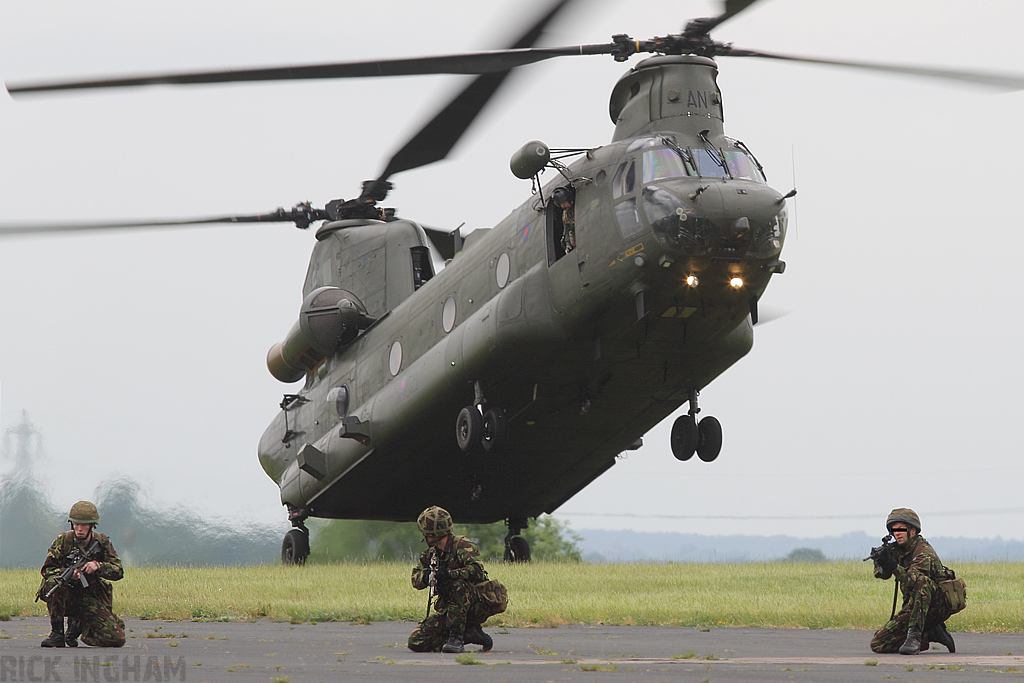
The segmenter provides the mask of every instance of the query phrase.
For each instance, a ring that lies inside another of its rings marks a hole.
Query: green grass
[[[668,563],[646,564],[535,563],[527,565],[490,564],[490,574],[509,587],[509,611],[490,620],[489,625],[553,627],[568,623],[676,625],[702,628],[736,626],[783,628],[876,629],[887,619],[891,605],[893,582],[873,580],[868,564],[853,561],[805,564],[776,562],[731,564]],[[119,614],[150,619],[213,620],[268,618],[293,622],[352,621],[421,620],[426,610],[426,593],[411,589],[409,563],[344,563],[301,567],[265,566],[200,568],[170,567],[128,568],[125,579],[115,585],[115,609]],[[1020,606],[1024,600],[1024,563],[960,563],[955,568],[968,584],[968,608],[947,622],[951,631],[1018,632],[1024,630]],[[0,613],[16,616],[45,615],[45,604],[32,601],[40,578],[34,570],[0,570]]]

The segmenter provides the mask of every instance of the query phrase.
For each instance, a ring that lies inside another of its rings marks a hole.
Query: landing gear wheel
[[[714,417],[708,416],[701,420],[698,426],[698,437],[696,449],[698,457],[705,462],[713,462],[718,456],[722,447],[722,428],[720,422]]]
[[[484,413],[482,420],[482,426],[481,443],[484,450],[489,453],[495,453],[501,450],[506,442],[508,429],[507,418],[504,411],[500,408],[491,408]]]
[[[531,551],[527,540],[521,536],[513,536],[506,538],[504,556],[504,562],[509,563],[531,562]]]
[[[670,443],[673,454],[678,460],[683,461],[690,460],[698,446],[698,426],[693,416],[688,414],[676,419],[673,425],[670,439]]]
[[[299,529],[292,529],[286,533],[282,544],[281,557],[283,563],[287,565],[303,565],[310,553],[309,547],[308,536]]]
[[[462,451],[467,453],[474,449],[481,443],[481,439],[483,432],[483,418],[478,410],[472,406],[467,406],[461,410],[458,416],[456,426],[456,436],[459,447]]]

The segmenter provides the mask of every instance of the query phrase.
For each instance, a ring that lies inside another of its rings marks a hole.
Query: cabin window
[[[389,355],[389,369],[392,376],[397,375],[401,368],[403,356],[402,351],[402,347],[401,342],[396,340],[392,345]]]
[[[434,274],[430,256],[429,248],[420,246],[410,248],[413,272],[413,286],[415,291],[432,278]]]
[[[455,324],[456,316],[456,302],[454,298],[450,296],[444,302],[442,310],[442,324],[443,328],[446,333],[451,332]]]
[[[496,283],[499,288],[504,288],[508,283],[510,275],[510,259],[507,253],[502,253],[497,260],[495,273]]]

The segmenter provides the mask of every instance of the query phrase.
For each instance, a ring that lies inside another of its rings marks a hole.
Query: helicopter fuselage
[[[784,197],[767,185],[759,165],[743,144],[725,137],[715,62],[699,56],[646,59],[621,79],[612,94],[611,114],[617,128],[612,143],[586,152],[498,225],[470,233],[462,250],[436,275],[423,254],[428,245],[422,227],[411,221],[339,221],[321,226],[304,287],[303,317],[276,352],[289,380],[304,379],[304,388],[287,397],[259,443],[259,460],[295,516],[411,521],[428,505],[442,505],[462,523],[522,519],[553,511],[614,464],[616,458],[751,349],[756,305],[772,274],[784,269],[779,257],[787,229]],[[465,406],[501,408],[508,420],[507,442],[500,453],[463,452],[456,443],[455,422]],[[335,294],[331,301],[348,296],[342,336],[317,337],[318,296]],[[575,248],[568,248],[562,209],[549,200],[556,187],[574,190]]]

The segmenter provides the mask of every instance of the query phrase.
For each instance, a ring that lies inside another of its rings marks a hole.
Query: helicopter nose
[[[727,240],[741,240],[750,235],[752,230],[777,220],[783,206],[782,194],[767,186],[751,183],[720,183],[709,187],[693,199],[695,205],[701,208],[709,222],[714,225],[721,237]]]
[[[659,186],[649,185],[644,190],[643,204],[657,240],[669,251],[685,256],[718,258],[733,261],[752,259],[767,260],[777,256],[780,251],[786,226],[784,199],[777,191],[758,183],[738,181],[694,183],[689,179],[672,186],[664,183]]]

